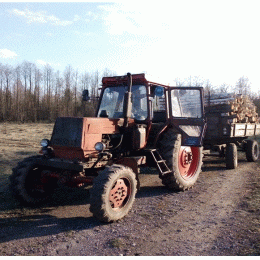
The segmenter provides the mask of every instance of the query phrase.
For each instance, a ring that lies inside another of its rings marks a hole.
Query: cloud
[[[77,15],[75,15],[73,20],[70,21],[66,20],[62,20],[57,17],[53,15],[48,15],[46,11],[42,11],[36,12],[30,11],[29,9],[25,9],[25,11],[23,11],[16,9],[14,9],[10,12],[15,15],[23,17],[27,19],[27,23],[31,24],[32,23],[50,24],[56,26],[67,26],[72,24],[80,20],[80,17]]]
[[[36,63],[43,66],[46,66],[48,63],[42,60],[37,60]]]
[[[36,64],[37,64],[41,66],[47,66],[47,65],[56,67],[60,67],[62,65],[59,63],[51,63],[41,60],[36,60]]]
[[[89,33],[78,31],[74,31],[74,34],[78,36],[85,37],[87,37],[91,35],[91,33]]]
[[[86,13],[86,17],[89,17],[84,20],[87,22],[94,21],[98,21],[96,20],[100,19],[100,14],[89,11]],[[103,8],[98,8],[101,9]]]
[[[108,4],[99,5],[99,9],[103,12],[103,20],[106,26],[109,33],[115,35],[120,35],[124,33],[128,33],[136,35],[149,35],[156,38],[156,33],[169,29],[168,25],[173,21],[172,10],[166,6],[158,4],[154,2],[149,2],[149,7],[147,6],[147,2],[140,1],[138,4],[138,8],[131,2],[123,2],[118,3]]]
[[[102,14],[102,18],[108,33],[114,35],[121,35],[127,33],[137,35],[145,35],[155,39],[161,39],[162,38],[174,40],[190,40],[196,38],[202,38],[208,36],[214,38],[221,37],[224,32],[228,31],[226,36],[229,37],[232,33],[235,26],[239,29],[234,33],[239,33],[239,30],[243,29],[247,23],[255,24],[260,19],[256,12],[254,6],[245,6],[241,0],[235,2],[222,0],[212,3],[206,0],[202,0],[192,1],[194,0],[172,1],[162,0],[161,2],[155,1],[149,1],[149,5],[146,1],[139,1],[137,5],[131,1],[127,1],[108,4],[100,4],[98,7]],[[248,13],[252,13],[252,18],[248,14],[249,20],[244,17]],[[248,26],[247,30],[251,30]],[[233,11],[235,7],[236,12]]]
[[[7,49],[0,49],[0,57],[6,59],[12,59],[17,57],[18,55],[14,52]]]

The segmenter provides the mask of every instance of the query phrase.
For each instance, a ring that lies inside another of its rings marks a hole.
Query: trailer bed
[[[212,120],[208,120],[206,133],[204,141],[204,145],[219,145],[227,143],[233,143],[231,142],[241,141],[248,138],[249,137],[260,135],[260,124],[258,123],[237,123],[223,124],[220,122],[212,122]]]
[[[258,135],[260,134],[260,124],[244,123],[235,123],[230,125],[230,130],[229,130],[231,139],[233,137],[248,137]]]

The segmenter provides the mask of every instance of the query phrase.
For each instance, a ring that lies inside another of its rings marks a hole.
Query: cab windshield
[[[124,102],[125,93],[127,92],[127,86],[117,86],[115,87],[108,87],[104,90],[101,102],[98,113],[98,117],[119,118],[124,118],[123,112]],[[147,100],[147,93],[145,85],[132,85],[132,118],[139,120],[144,120],[148,117]]]
[[[202,116],[202,106],[200,92],[198,89],[185,89],[184,87],[181,89],[174,89],[171,91],[171,95],[172,113],[173,117],[184,117],[197,118],[201,118]]]

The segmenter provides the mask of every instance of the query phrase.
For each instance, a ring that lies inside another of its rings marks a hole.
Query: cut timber
[[[255,123],[259,122],[258,115],[256,112],[256,107],[253,103],[248,96],[240,95],[236,95],[232,93],[220,93],[216,94],[205,96],[205,112],[207,117],[227,117],[232,116],[237,119],[226,118],[224,121],[227,120],[227,123],[246,123],[250,122],[251,123]],[[223,119],[222,122],[223,124]]]

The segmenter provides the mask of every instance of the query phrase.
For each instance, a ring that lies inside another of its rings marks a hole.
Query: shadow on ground
[[[101,224],[99,221],[92,217],[84,218],[85,217],[62,218],[58,218],[48,214],[33,214],[35,215],[17,217],[7,218],[0,219],[0,243],[21,239],[28,238],[45,236],[58,234],[62,232],[75,231],[84,230],[92,228]]]
[[[108,224],[99,221],[93,217],[76,217],[58,218],[52,215],[50,212],[58,208],[61,212],[67,206],[77,206],[84,205],[88,206],[90,202],[89,189],[80,189],[64,188],[64,187],[56,190],[49,202],[38,207],[25,207],[19,204],[16,200],[11,197],[11,192],[7,190],[3,197],[0,193],[0,213],[3,216],[0,220],[0,243],[21,239],[34,237],[38,237],[50,235],[55,235],[64,232],[84,230],[93,228],[96,226]],[[163,194],[174,193],[163,186],[147,186],[145,187],[141,187],[137,194],[136,198],[138,198],[158,196]]]

